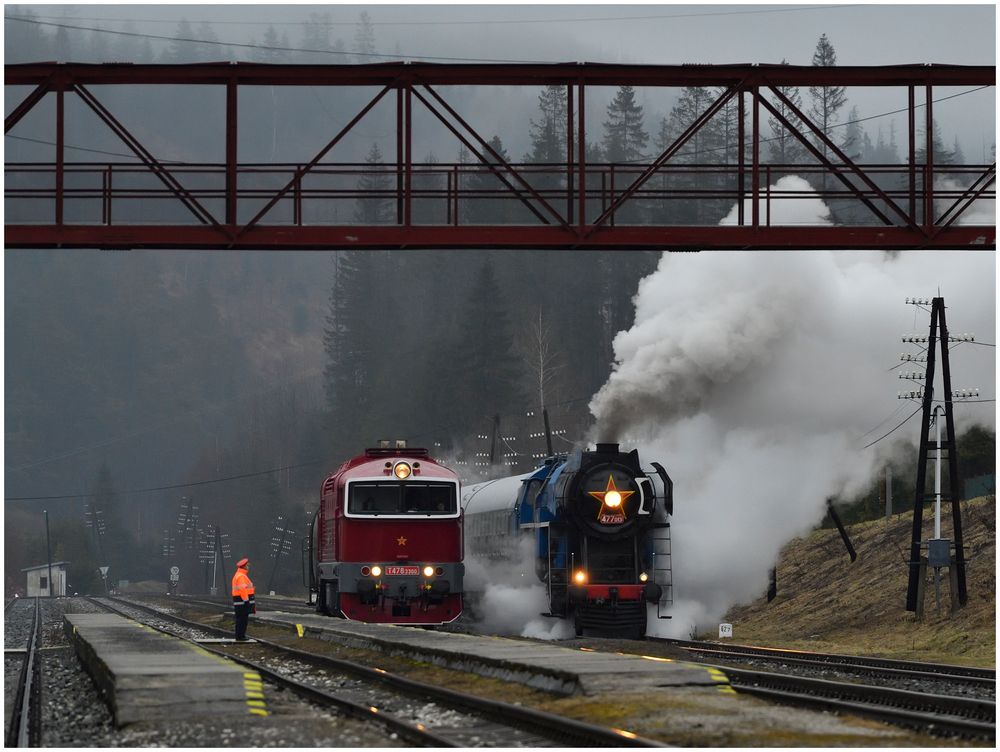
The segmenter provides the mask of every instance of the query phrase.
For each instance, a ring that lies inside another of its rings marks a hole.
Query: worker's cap
[[[246,566],[249,562],[248,558],[244,558],[240,560],[239,560],[236,565],[238,567],[242,567]]]

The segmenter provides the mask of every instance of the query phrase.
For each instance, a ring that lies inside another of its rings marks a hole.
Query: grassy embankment
[[[932,574],[928,573],[923,620],[905,610],[912,512],[849,526],[847,530],[859,556],[852,564],[837,529],[821,529],[788,544],[782,551],[777,566],[778,595],[769,605],[764,598],[732,608],[725,619],[734,625],[734,642],[833,652],[994,667],[996,651],[996,535],[995,496],[989,496],[961,503],[967,569],[968,605],[953,615],[949,612],[950,590],[947,570],[942,570],[941,613],[937,614]],[[952,537],[950,505],[942,505],[942,537]],[[932,537],[932,506],[925,511],[924,539]]]

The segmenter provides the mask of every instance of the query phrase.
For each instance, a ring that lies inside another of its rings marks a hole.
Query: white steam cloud
[[[477,610],[482,618],[482,625],[492,633],[517,635],[541,639],[566,639],[574,636],[573,626],[564,620],[540,615],[550,609],[545,586],[539,583],[533,570],[535,545],[533,536],[525,536],[519,540],[516,552],[508,561],[488,561],[470,556],[465,559],[466,573],[464,579],[467,590],[483,594]]]
[[[901,334],[927,334],[929,315],[904,304],[905,297],[944,295],[951,332],[974,332],[980,342],[995,342],[995,257],[989,252],[802,252],[741,252],[664,255],[657,270],[639,284],[634,328],[615,337],[616,369],[589,405],[597,420],[596,438],[638,447],[645,462],[660,461],[675,482],[675,515],[672,526],[675,603],[672,621],[651,621],[651,629],[679,637],[712,626],[731,605],[760,596],[781,546],[821,521],[828,496],[858,491],[873,478],[879,447],[862,448],[907,416],[916,405],[895,399],[901,383],[892,367],[899,363]],[[979,386],[984,399],[993,397],[994,350],[967,345],[952,353],[953,388]],[[771,224],[824,224],[828,213],[820,201],[798,200],[773,203]],[[956,421],[994,423],[992,404],[968,405]],[[803,192],[809,185],[799,178],[783,178],[774,188]],[[868,432],[896,409],[898,415],[879,432]]]

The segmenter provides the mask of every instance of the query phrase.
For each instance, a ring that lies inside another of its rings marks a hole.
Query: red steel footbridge
[[[946,163],[934,139],[936,103],[968,90],[995,96],[995,68],[930,64],[875,67],[814,67],[777,65],[437,64],[400,62],[365,65],[38,63],[6,65],[5,243],[7,248],[322,249],[807,249],[995,249],[995,164]],[[900,122],[898,163],[870,164],[795,94],[840,88],[877,94]],[[648,112],[668,112],[683,92],[697,92],[697,107],[652,138],[641,157],[614,162],[594,147],[605,131],[604,103],[622,86],[641,91]],[[506,100],[533,101],[525,91],[557,91],[559,119],[549,136],[559,150],[544,161],[511,158],[494,137]],[[295,160],[268,160],[248,135],[278,121],[272,139],[296,143]],[[775,162],[771,141],[785,138],[801,157],[794,163]],[[426,156],[449,142],[462,157],[450,163]],[[829,208],[822,221],[793,209],[811,201]],[[281,107],[295,95],[312,103],[312,110]],[[158,116],[144,118],[135,103],[156,102]],[[374,132],[386,148],[365,159]],[[322,123],[306,115],[324,101]],[[100,148],[87,139],[100,129]],[[287,125],[302,122],[301,135]],[[189,124],[203,110],[196,130]]]

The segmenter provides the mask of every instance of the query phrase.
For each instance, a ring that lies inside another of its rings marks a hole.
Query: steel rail
[[[716,666],[720,670],[724,672],[735,690],[781,701],[819,706],[825,709],[835,708],[900,725],[921,729],[934,734],[949,734],[975,738],[995,739],[995,703],[990,701],[893,689],[825,680]]]
[[[292,655],[300,659],[352,674],[369,681],[377,682],[407,695],[440,701],[480,715],[508,726],[520,727],[546,739],[557,741],[567,746],[654,747],[667,746],[659,742],[641,737],[628,732],[575,720],[558,715],[500,701],[468,695],[440,687],[419,682],[378,669],[373,669],[348,661],[303,651],[272,641],[255,637],[257,643]],[[193,628],[229,635],[230,631],[208,626],[129,601],[121,601],[126,604]]]
[[[32,625],[20,673],[5,744],[8,747],[36,747],[41,745],[39,664],[37,659],[38,647],[40,643],[40,629],[41,623],[39,598],[35,597]]]
[[[877,675],[904,678],[937,680],[977,687],[995,686],[995,678],[943,673],[942,672],[884,666],[878,666],[861,663],[838,662],[805,658],[790,657],[768,653],[748,653],[698,648],[692,648],[688,651],[702,655],[712,656],[718,659],[735,659],[754,658],[769,661],[801,666],[820,667],[858,675]]]
[[[994,669],[871,657],[846,655],[741,645],[725,645],[712,642],[657,638],[646,638],[651,641],[674,645],[693,652],[747,656],[756,656],[780,659],[790,662],[806,662],[814,664],[828,664],[832,667],[846,666],[893,671],[909,672],[959,681],[965,679],[996,683],[996,673]]]
[[[277,608],[287,608],[290,613],[305,613],[312,614],[316,613],[314,607],[301,602],[289,602],[258,595],[256,598],[258,606],[272,604]],[[217,607],[226,612],[231,611],[232,603],[222,600],[210,600],[211,596],[203,598],[187,595],[173,595],[172,600],[194,605],[203,605]]]
[[[309,700],[325,706],[334,706],[352,717],[367,721],[379,722],[392,732],[399,734],[402,738],[419,746],[436,747],[452,747],[456,745],[420,727],[383,712],[345,700],[327,692],[289,678],[253,661],[235,656],[192,639],[151,624],[143,623],[148,627],[164,634],[196,645],[201,649],[254,669],[266,680],[290,690]],[[229,631],[193,622],[126,601],[118,601],[122,604],[148,612],[160,618],[204,631],[231,635]],[[134,621],[133,617],[113,605],[95,598],[87,598],[95,605]]]

